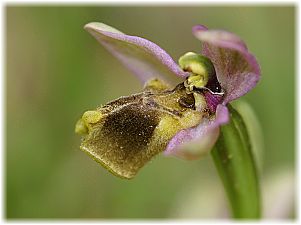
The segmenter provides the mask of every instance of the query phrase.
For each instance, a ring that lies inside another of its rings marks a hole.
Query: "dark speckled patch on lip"
[[[158,112],[150,107],[147,107],[137,102],[125,106],[112,113],[108,115],[104,124],[102,128],[103,135],[111,139],[113,143],[116,143],[122,151],[129,151],[124,153],[125,157],[126,156],[142,150],[146,148],[152,137],[154,130],[159,123]]]

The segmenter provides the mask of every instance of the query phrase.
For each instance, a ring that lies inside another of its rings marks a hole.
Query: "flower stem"
[[[222,180],[225,189],[232,209],[233,218],[239,218],[241,219],[246,218],[251,219],[260,218],[261,214],[260,197],[259,185],[255,162],[253,158],[249,136],[244,121],[238,112],[229,105],[230,117],[230,122],[222,127],[219,138],[211,153],[216,167]]]

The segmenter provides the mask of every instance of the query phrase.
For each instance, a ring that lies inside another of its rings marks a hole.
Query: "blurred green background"
[[[262,79],[256,88],[242,99],[250,103],[257,115],[262,128],[265,147],[264,156],[264,166],[261,176],[263,183],[286,170],[286,176],[293,176],[295,164],[295,6],[237,6],[231,5],[215,7],[197,5],[188,7],[178,6],[143,6],[139,7],[129,6],[110,7],[106,6],[38,6],[6,5],[6,11],[6,146],[6,218],[188,218],[204,218],[225,217],[227,213],[223,190],[210,157],[191,162],[159,156],[140,171],[136,178],[130,181],[116,178],[79,150],[80,137],[74,134],[74,125],[83,112],[123,95],[128,95],[141,90],[141,84],[82,27],[87,23],[93,21],[104,22],[128,34],[142,36],[156,43],[166,50],[176,61],[184,52],[200,50],[200,43],[191,35],[191,27],[196,24],[204,24],[209,27],[229,30],[237,34],[245,40],[251,52],[255,54],[262,68]],[[273,196],[271,205],[279,204],[277,196]],[[289,211],[290,218],[295,214]]]

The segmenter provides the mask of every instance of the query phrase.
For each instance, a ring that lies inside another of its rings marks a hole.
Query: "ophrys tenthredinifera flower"
[[[153,43],[140,37],[127,35],[110,26],[100,23],[89,23],[85,27],[101,44],[115,56],[144,83],[144,88],[141,93],[119,98],[99,107],[95,110],[86,111],[76,125],[76,132],[83,135],[81,149],[114,174],[124,178],[133,178],[138,170],[156,155],[161,152],[187,159],[195,159],[209,152],[218,138],[220,125],[227,123],[229,119],[227,104],[231,101],[240,97],[252,89],[260,78],[260,69],[255,58],[248,50],[244,42],[237,36],[227,31],[215,30],[209,30],[204,26],[198,25],[193,28],[193,33],[202,43],[202,50],[201,54],[189,52],[180,57],[178,65],[163,49]]]

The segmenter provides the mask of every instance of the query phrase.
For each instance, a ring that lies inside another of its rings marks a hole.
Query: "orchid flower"
[[[90,33],[127,68],[131,71],[145,84],[144,92],[127,97],[122,97],[92,111],[86,111],[76,125],[76,132],[84,135],[81,149],[90,155],[94,159],[116,175],[126,178],[134,177],[138,170],[154,156],[163,151],[165,155],[171,155],[185,159],[197,159],[210,152],[216,143],[219,136],[221,126],[229,123],[232,112],[229,113],[229,103],[249,92],[260,79],[260,68],[255,58],[248,50],[245,43],[235,34],[220,30],[210,30],[201,24],[192,28],[193,35],[202,43],[201,54],[189,52],[182,56],[177,64],[170,55],[157,45],[150,41],[140,37],[127,35],[108,25],[93,22],[86,25],[85,29]],[[178,119],[174,119],[170,114],[177,114],[181,114]],[[132,126],[131,119],[135,125],[128,132],[125,127]],[[123,148],[133,148],[130,151]],[[159,115],[154,118],[153,114]]]

